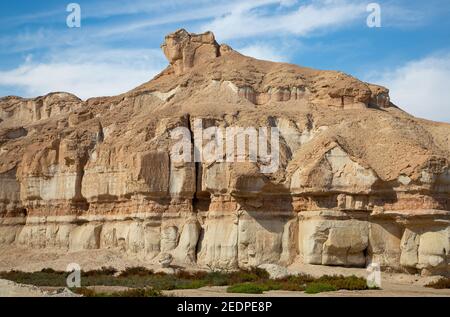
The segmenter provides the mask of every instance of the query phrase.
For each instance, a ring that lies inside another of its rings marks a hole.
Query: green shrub
[[[109,267],[102,267],[101,269],[86,271],[87,272],[82,272],[82,276],[89,277],[104,275],[113,275],[117,273],[117,271],[115,268]]]
[[[292,275],[282,279],[278,279],[278,281],[280,281],[285,282],[290,284],[305,285],[308,283],[314,282],[316,279],[309,275],[301,274],[297,274],[299,275]]]
[[[305,293],[310,294],[315,294],[323,292],[328,292],[337,291],[337,288],[333,285],[321,282],[312,282],[306,286]]]
[[[225,277],[227,278],[228,282],[228,284],[235,284],[249,282],[255,282],[263,280],[269,279],[270,277],[269,273],[266,270],[257,268],[252,268],[248,269],[241,269],[241,270],[228,273],[225,273]]]
[[[354,276],[354,275],[347,277],[341,275],[337,276],[338,275],[330,276],[326,275],[317,279],[316,282],[321,283],[328,284],[333,286],[339,290],[343,289],[348,290],[364,290],[368,289],[367,283],[366,279]]]
[[[31,273],[18,271],[0,272],[0,278],[13,281],[17,283],[30,285],[41,286],[62,287],[66,286],[66,279],[68,273],[64,272],[57,272],[53,270],[49,269],[44,269],[43,271]]]
[[[161,291],[149,288],[140,288],[138,289],[132,289],[124,291],[119,292],[115,292],[110,295],[112,297],[163,297],[163,295]]]
[[[121,277],[138,276],[145,276],[154,274],[153,270],[148,269],[144,267],[129,267],[122,271],[119,276]]]
[[[100,292],[96,292],[91,289],[83,287],[84,288],[76,288],[71,290],[75,293],[81,295],[85,297],[163,297],[161,291],[149,288],[144,288],[130,289],[128,290],[109,293]]]
[[[209,274],[208,272],[200,271],[192,272],[188,272],[183,270],[179,270],[175,275],[177,278],[184,279],[193,279],[198,280],[207,278],[208,274]]]
[[[45,268],[40,271],[43,273],[49,273],[47,274],[57,273],[54,269],[50,268]]]
[[[268,272],[258,268],[228,272],[194,272],[180,271],[174,275],[154,272],[144,267],[131,267],[126,269],[117,276],[115,268],[103,267],[101,269],[83,272],[81,282],[83,287],[92,286],[122,286],[137,289],[171,290],[180,289],[195,289],[207,286],[230,286],[232,292],[235,286],[239,288],[257,287],[254,291],[284,290],[289,291],[304,291],[310,284],[315,283],[330,285],[336,289],[357,290],[366,290],[368,287],[365,279],[354,276],[347,277],[341,276],[330,276],[326,275],[319,278],[314,278],[308,275],[301,274],[275,280],[270,279]],[[40,286],[66,287],[67,272],[60,272],[49,269],[45,269],[39,272],[29,273],[14,271],[0,273],[0,278],[14,281],[18,283]],[[436,287],[443,287],[445,281],[436,283]]]
[[[246,271],[248,272],[255,275],[261,279],[268,279],[270,278],[270,274],[264,269],[253,267]]]
[[[225,286],[230,285],[230,278],[229,274],[220,272],[211,272],[206,275],[205,279],[209,285],[216,286]]]
[[[240,283],[242,284],[238,284],[228,287],[227,290],[228,293],[237,293],[256,294],[261,294],[263,293],[265,289],[261,285],[250,283]]]

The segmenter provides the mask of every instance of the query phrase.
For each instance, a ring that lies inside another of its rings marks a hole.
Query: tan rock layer
[[[266,62],[243,56],[226,45],[218,45],[212,33],[196,35],[181,30],[167,36],[162,48],[170,63],[167,69],[150,81],[125,94],[82,101],[69,94],[59,93],[33,99],[9,97],[0,100],[0,244],[25,246],[35,248],[59,248],[71,251],[104,248],[119,248],[131,255],[139,255],[157,263],[173,256],[175,263],[221,268],[247,267],[270,263],[287,265],[296,261],[324,265],[363,266],[375,261],[386,269],[437,274],[449,274],[450,220],[449,125],[417,119],[405,113],[390,102],[388,89],[363,82],[339,72],[319,71],[288,64]],[[277,127],[280,133],[279,170],[270,174],[261,173],[260,164],[249,162],[236,163],[212,162],[177,164],[168,156],[174,143],[169,134],[177,126],[189,129],[193,141],[198,136],[193,128],[197,119],[206,127]]]

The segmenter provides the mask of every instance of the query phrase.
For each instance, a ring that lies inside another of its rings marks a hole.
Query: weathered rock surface
[[[271,279],[282,279],[290,275],[286,267],[281,266],[276,264],[262,264],[257,267],[265,270],[268,272]]]
[[[375,261],[385,269],[427,274],[449,274],[450,260],[450,125],[414,118],[390,103],[388,89],[363,82],[339,72],[314,70],[293,65],[256,60],[242,55],[225,45],[218,45],[212,33],[196,35],[181,30],[167,36],[162,48],[170,64],[163,72],[147,83],[119,96],[81,100],[69,94],[59,93],[33,99],[10,97],[0,99],[0,244],[33,248],[56,248],[71,251],[117,248],[132,256],[138,256],[156,264],[168,253],[178,265],[186,264],[223,269],[273,264],[285,266],[299,260],[309,264],[363,267]],[[173,143],[170,133],[176,127],[192,128],[198,119],[205,127],[277,127],[280,132],[279,168],[273,173],[263,174],[256,162],[229,163],[216,160],[206,163],[178,163],[171,160],[170,153]]]

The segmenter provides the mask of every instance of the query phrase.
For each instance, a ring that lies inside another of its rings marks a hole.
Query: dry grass
[[[438,281],[432,282],[426,285],[426,287],[437,289],[450,289],[450,278],[442,277],[444,278],[439,279]]]
[[[85,297],[164,297],[161,291],[149,288],[145,288],[131,289],[123,291],[108,293],[101,292],[97,292],[91,289],[87,288],[76,288],[71,290],[77,294],[81,295]]]

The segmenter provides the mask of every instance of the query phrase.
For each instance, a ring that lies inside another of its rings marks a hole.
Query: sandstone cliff
[[[162,48],[171,64],[155,78],[131,91],[118,96],[81,100],[70,94],[56,93],[34,99],[8,97],[0,99],[0,245],[35,248],[58,248],[70,251],[113,247],[156,263],[162,254],[170,253],[177,263],[219,268],[231,268],[255,266],[265,263],[288,265],[296,261],[312,264],[362,267],[374,261],[386,269],[427,274],[450,274],[450,125],[414,118],[391,103],[387,88],[365,83],[340,72],[315,70],[294,65],[263,61],[243,56],[226,45],[218,45],[212,33],[197,35],[180,30],[167,36]],[[259,163],[241,162],[176,163],[169,157],[173,141],[169,132],[176,127],[192,128],[195,120],[200,120],[204,127],[276,127],[280,132],[280,168],[272,174],[261,174]]]

